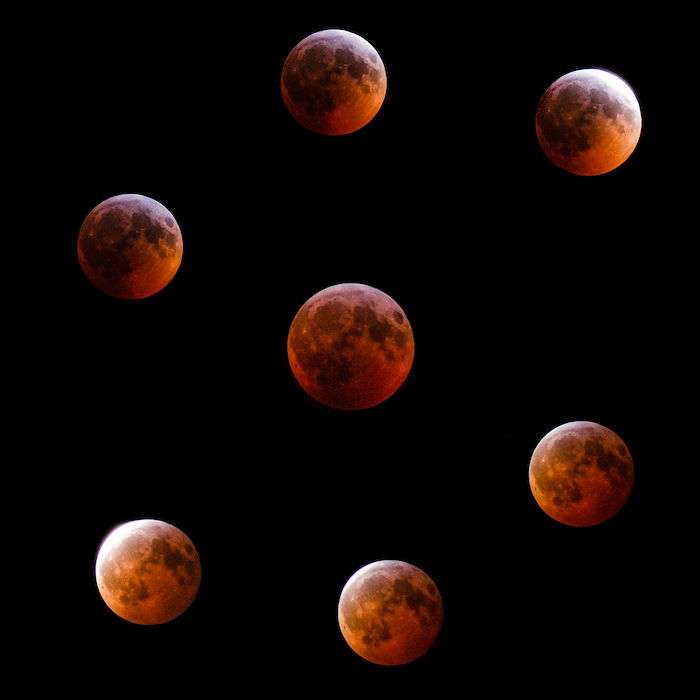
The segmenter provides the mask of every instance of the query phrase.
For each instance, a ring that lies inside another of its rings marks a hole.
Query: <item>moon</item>
[[[629,450],[621,438],[607,427],[588,421],[574,421],[556,427],[542,438],[533,452],[529,467],[529,483],[534,498],[543,511],[555,520],[567,525],[579,527],[596,525],[608,520],[618,513],[630,496],[634,480],[633,461]]]
[[[381,290],[359,283],[343,283],[321,290],[304,303],[294,318],[289,331],[287,344],[288,358],[293,374],[302,388],[313,398],[329,407],[346,410],[358,410],[372,407],[386,400],[396,392],[409,374],[414,356],[414,340],[411,326],[403,310],[393,299]]]
[[[124,523],[109,533],[101,545],[96,560],[95,573],[98,590],[107,606],[120,617],[133,623],[144,625],[153,625],[167,622],[181,615],[192,603],[197,593],[201,579],[201,566],[199,556],[191,540],[178,528],[161,520],[143,519]]]
[[[284,103],[291,114],[301,125],[314,132],[327,135],[344,135],[358,130],[370,122],[380,109],[386,95],[387,81],[385,67],[377,51],[364,38],[348,31],[337,29],[327,29],[307,36],[292,49],[284,63],[281,76],[281,90]]]
[[[179,268],[183,252],[183,242],[179,225],[169,210],[156,200],[140,194],[121,194],[106,199],[92,209],[83,222],[79,232],[77,244],[79,263],[88,279],[100,290],[113,297],[132,300],[148,297],[160,291],[172,280]]]
[[[423,656],[433,645],[442,627],[444,613],[441,595],[433,580],[423,571],[414,565],[399,560],[381,560],[366,565],[353,574],[342,590],[338,606],[338,619],[342,635],[350,647],[359,655],[367,660],[380,665],[402,665]]]
[[[553,82],[542,97],[537,108],[535,121],[537,138],[542,149],[548,158],[559,167],[573,174],[588,176],[603,174],[615,169],[627,160],[637,145],[641,132],[642,121],[639,103],[631,87],[621,77],[603,69],[589,68],[569,72]]]

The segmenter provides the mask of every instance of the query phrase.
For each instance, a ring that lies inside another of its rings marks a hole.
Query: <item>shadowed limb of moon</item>
[[[107,606],[116,614],[124,619],[137,624],[148,625],[164,623],[181,615],[192,603],[197,593],[201,579],[201,567],[198,554],[191,540],[180,530],[174,526],[159,520],[145,519],[125,523],[110,532],[101,545],[96,561],[95,572],[98,590]]]
[[[121,194],[107,199],[96,206],[86,217],[79,232],[77,245],[79,262],[87,278],[100,290],[111,296],[122,299],[140,299],[150,296],[163,289],[174,277],[182,261],[183,243],[180,228],[170,211],[154,199],[138,194]]]
[[[341,593],[338,608],[338,617],[341,633],[350,647],[360,656],[376,664],[385,665],[400,665],[413,661],[426,653],[433,645],[442,627],[444,613],[441,595],[432,579],[421,569],[405,562],[396,560],[381,560],[362,567],[347,581]]]
[[[631,492],[634,480],[633,460],[628,448],[619,436],[611,430],[599,424],[587,421],[575,421],[558,426],[543,437],[534,450],[529,467],[529,482],[534,498],[543,511],[556,520],[567,525],[582,527],[596,525],[605,521],[617,514],[627,501]]]
[[[635,149],[641,133],[642,119],[638,101],[630,86],[621,78],[613,73],[599,69],[581,69],[565,74],[554,82],[542,96],[537,109],[535,122],[537,139],[548,158],[559,167],[574,174],[589,176],[603,174],[616,168],[626,161]]]
[[[360,129],[372,120],[379,110],[385,98],[387,83],[385,67],[376,50],[363,38],[346,30],[330,29],[311,34],[297,44],[288,55],[283,67],[281,77],[281,91],[285,105],[294,118],[308,130],[327,135],[344,135]]]
[[[345,283],[325,288],[307,300],[297,313],[290,327],[287,346],[289,363],[293,373],[302,388],[316,400],[330,407],[347,410],[357,410],[375,406],[393,395],[403,383],[411,369],[414,353],[413,332],[405,313],[393,299],[378,289],[360,283]]]

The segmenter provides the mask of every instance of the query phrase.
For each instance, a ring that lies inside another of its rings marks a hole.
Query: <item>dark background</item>
[[[678,677],[682,661],[671,653],[685,561],[678,535],[680,515],[667,505],[681,467],[670,458],[665,425],[690,371],[684,335],[688,327],[687,229],[680,220],[676,136],[668,113],[669,75],[683,65],[682,16],[606,15],[570,10],[449,9],[437,4],[396,13],[370,6],[334,11],[140,5],[130,3],[42,15],[40,35],[26,30],[34,53],[24,169],[16,176],[45,202],[33,239],[47,266],[40,283],[18,293],[33,308],[21,352],[28,365],[16,414],[29,432],[20,469],[27,482],[17,501],[50,533],[39,579],[42,603],[22,653],[42,659],[45,674],[33,682],[75,689],[122,689],[136,696],[235,693],[252,680],[257,694],[293,692],[324,698],[343,688],[451,696],[454,692],[537,692],[545,696],[664,687]],[[414,328],[417,354],[408,380],[392,398],[371,410],[347,413],[326,409],[305,395],[288,369],[285,342],[291,319],[306,299],[325,287],[346,280],[382,288],[402,306]],[[635,153],[617,171],[591,179],[570,175],[548,162],[535,140],[534,113],[541,94],[560,75],[581,67],[606,67],[629,81],[641,103],[644,130]],[[103,537],[118,523],[145,516],[167,520],[189,534],[201,556],[204,580],[194,605],[178,619],[156,627],[131,626],[107,609],[94,586],[94,559]],[[427,571],[443,594],[446,624],[435,646],[422,658],[401,668],[376,667],[352,653],[337,630],[336,605],[343,584],[358,567],[381,558],[403,559]],[[331,26],[355,31],[375,46],[386,66],[389,92],[371,124],[351,135],[328,138],[306,131],[288,115],[279,93],[279,73],[289,50],[306,35]],[[622,436],[635,458],[636,484],[628,504],[614,519],[593,528],[569,528],[546,517],[531,497],[527,476],[529,458],[540,437],[563,422],[577,419],[599,421]],[[135,303],[112,299],[91,286],[78,265],[75,246],[82,219],[101,200],[122,192],[146,193],[170,209],[183,231],[184,257],[179,273],[163,292]]]

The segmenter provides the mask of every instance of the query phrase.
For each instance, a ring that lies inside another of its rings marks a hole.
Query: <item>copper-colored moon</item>
[[[152,625],[167,622],[181,615],[191,604],[195,598],[201,581],[201,566],[198,554],[190,538],[175,526],[159,520],[143,519],[125,523],[110,532],[100,547],[95,566],[96,581],[99,592],[107,606],[116,614],[126,620],[140,625]]]
[[[360,283],[345,283],[332,286],[320,291],[305,302],[294,318],[289,331],[287,345],[288,357],[292,372],[303,389],[316,400],[332,408],[354,410],[372,407],[384,401],[394,394],[404,382],[411,368],[414,354],[414,340],[411,326],[403,310],[393,299],[381,290]]]
[[[140,194],[121,194],[107,199],[96,206],[86,217],[79,232],[77,245],[79,262],[87,278],[100,290],[113,297],[132,300],[148,297],[162,290],[174,277],[182,261],[183,243],[180,228],[170,211],[156,200]]]
[[[604,426],[588,421],[575,421],[558,426],[544,436],[533,451],[529,467],[529,482],[534,498],[543,511],[556,520],[567,525],[580,527],[596,525],[608,520],[618,513],[630,496],[634,480],[634,470],[632,457],[625,443],[616,433]]]
[[[360,656],[376,664],[385,665],[401,665],[412,661],[422,656],[432,647],[440,632],[443,621],[443,604],[439,590],[431,578],[416,566],[397,560],[381,560],[367,565],[355,572],[345,585],[339,599],[338,616],[341,632],[349,646]]]
[[[617,168],[628,159],[637,145],[641,132],[642,121],[639,103],[632,89],[622,78],[608,71],[590,68],[573,71],[562,76],[549,87],[540,100],[536,113],[536,132],[539,143],[547,157],[560,168],[575,174],[589,176],[604,174]]]
[[[327,135],[344,135],[358,130],[370,122],[378,112],[385,98],[387,83],[385,67],[379,55],[370,43],[356,34],[341,29],[328,29],[311,34],[297,44],[289,54],[283,66],[281,77],[281,91],[285,105],[294,118],[308,130]]]

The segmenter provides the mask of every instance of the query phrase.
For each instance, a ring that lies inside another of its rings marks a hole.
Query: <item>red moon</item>
[[[197,593],[201,579],[201,565],[197,551],[187,535],[174,526],[159,520],[143,519],[125,523],[112,531],[101,544],[95,566],[97,587],[106,605],[116,614],[126,620],[140,625],[152,625],[167,622],[181,615],[192,603]]]
[[[372,407],[384,401],[394,394],[403,383],[411,369],[414,353],[414,340],[411,326],[401,307],[387,294],[370,286],[357,283],[345,283],[325,288],[306,301],[297,313],[290,327],[287,345],[288,357],[292,372],[303,389],[316,400],[332,408],[354,410]]]
[[[529,482],[534,498],[543,511],[556,520],[566,525],[582,527],[596,525],[610,519],[619,512],[630,496],[634,479],[633,461],[628,448],[619,436],[611,430],[594,422],[576,421],[558,426],[543,437],[534,450],[529,464]]]
[[[355,573],[346,583],[339,599],[338,616],[341,633],[350,647],[359,655],[367,660],[379,665],[400,665],[413,661],[426,653],[432,647],[440,632],[443,621],[443,605],[441,595],[432,579],[423,571],[417,567],[402,561],[392,560],[382,560],[366,565]]]
[[[281,91],[285,105],[294,118],[308,130],[327,135],[342,135],[357,131],[373,119],[384,101],[387,85],[386,71],[379,54],[365,39],[353,33],[338,29],[330,29],[317,32],[308,36],[296,45],[289,54],[283,66],[281,77]]]
[[[155,200],[141,194],[122,194],[107,199],[99,204],[87,215],[80,229],[77,243],[79,263],[88,279],[100,290],[113,297],[132,300],[148,297],[163,289],[174,277],[182,261],[183,243],[180,228],[172,214],[161,204]]]
[[[588,176],[603,174],[615,169],[628,159],[634,150],[640,137],[642,121],[639,103],[631,87],[621,78],[615,74],[601,69],[580,69],[566,74],[555,81],[542,96],[536,112],[536,135],[541,147],[548,158],[559,167],[574,174]]]

